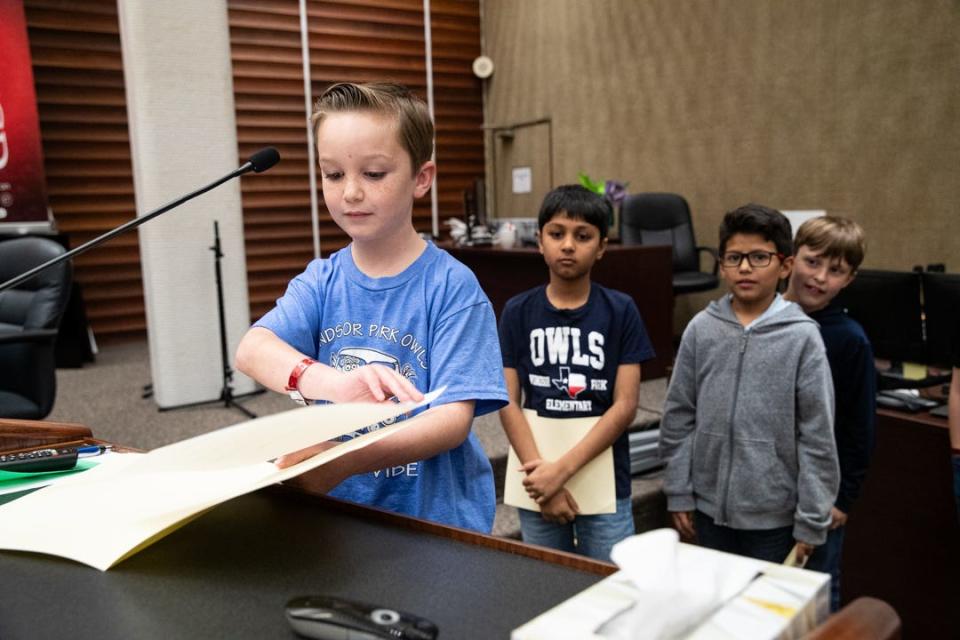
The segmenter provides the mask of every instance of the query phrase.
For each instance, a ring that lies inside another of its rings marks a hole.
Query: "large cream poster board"
[[[416,424],[416,417],[362,435],[285,469],[279,469],[269,460],[412,411],[431,402],[441,393],[441,389],[426,395],[422,403],[346,404],[313,405],[244,422],[140,454],[125,454],[112,461],[0,506],[0,549],[45,553],[68,558],[104,571],[219,503],[296,476]]]
[[[583,515],[616,513],[615,483],[612,448],[608,447],[576,473],[565,486],[572,495]],[[558,459],[579,442],[598,421],[599,417],[555,419],[538,416],[534,410],[524,409],[524,414],[542,458],[550,461]],[[506,476],[504,488],[504,504],[540,512],[540,506],[530,498],[522,484],[524,475],[520,470],[520,460],[511,446],[508,453]]]

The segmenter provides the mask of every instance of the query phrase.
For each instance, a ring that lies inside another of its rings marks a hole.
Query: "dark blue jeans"
[[[712,549],[776,563],[783,563],[796,542],[793,537],[793,527],[789,526],[766,530],[745,530],[716,525],[711,517],[697,510],[694,515],[694,522],[698,543],[702,546]]]
[[[540,512],[523,509],[518,509],[523,541],[529,543],[579,554],[610,563],[610,551],[615,544],[635,534],[635,526],[633,518],[631,497],[617,499],[617,512],[612,514],[582,515],[577,516],[572,523],[560,524],[549,522],[543,518]]]
[[[840,566],[845,527],[839,527],[828,532],[826,541],[823,545],[816,547],[813,553],[804,568],[831,574],[831,589],[830,598],[831,612],[837,612],[840,607]]]

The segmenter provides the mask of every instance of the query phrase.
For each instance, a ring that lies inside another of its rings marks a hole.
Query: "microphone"
[[[240,169],[243,169],[249,166],[256,173],[261,173],[271,168],[280,161],[280,155],[276,148],[272,147],[266,147],[254,153]]]
[[[266,147],[252,154],[244,164],[225,176],[209,184],[183,196],[145,215],[138,217],[79,246],[27,271],[20,275],[0,284],[0,292],[4,291],[28,280],[42,271],[82,253],[114,237],[139,226],[159,215],[176,207],[234,178],[250,172],[261,173],[269,169],[279,162],[281,156],[275,147]]]

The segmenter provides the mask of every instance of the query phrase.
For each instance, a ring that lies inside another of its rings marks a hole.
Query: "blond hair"
[[[367,112],[395,116],[398,123],[399,141],[410,157],[414,174],[433,156],[434,127],[427,105],[405,86],[392,83],[338,83],[327,88],[316,101],[314,111],[310,119],[315,139],[325,116],[332,113],[351,112]]]
[[[863,261],[866,250],[865,234],[861,226],[852,220],[836,216],[824,216],[809,219],[800,226],[794,239],[795,252],[802,246],[806,246],[828,258],[842,258],[855,272]]]

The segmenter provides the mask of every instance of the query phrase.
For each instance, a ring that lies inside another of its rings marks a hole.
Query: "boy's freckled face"
[[[782,259],[773,255],[769,265],[762,267],[752,267],[745,257],[738,267],[725,267],[721,269],[721,276],[726,280],[735,299],[742,304],[753,304],[772,298],[775,294],[779,280],[789,275],[792,258]],[[752,252],[778,252],[775,243],[767,240],[760,234],[735,233],[727,242],[723,253],[733,253],[748,254]]]
[[[589,274],[595,262],[602,257],[607,243],[606,238],[601,239],[599,228],[581,219],[574,219],[561,212],[545,224],[539,235],[539,248],[552,274],[563,279],[573,280]]]
[[[822,309],[844,288],[854,279],[854,272],[844,258],[828,258],[806,246],[800,246],[797,251],[789,284],[790,298],[796,301],[808,313]]]
[[[396,117],[368,112],[342,112],[325,115],[317,131],[318,164],[320,168],[324,201],[334,220],[354,241],[388,239],[411,226],[412,205],[414,198],[424,195],[432,182],[432,162],[428,162],[414,175],[410,156],[400,143]]]

